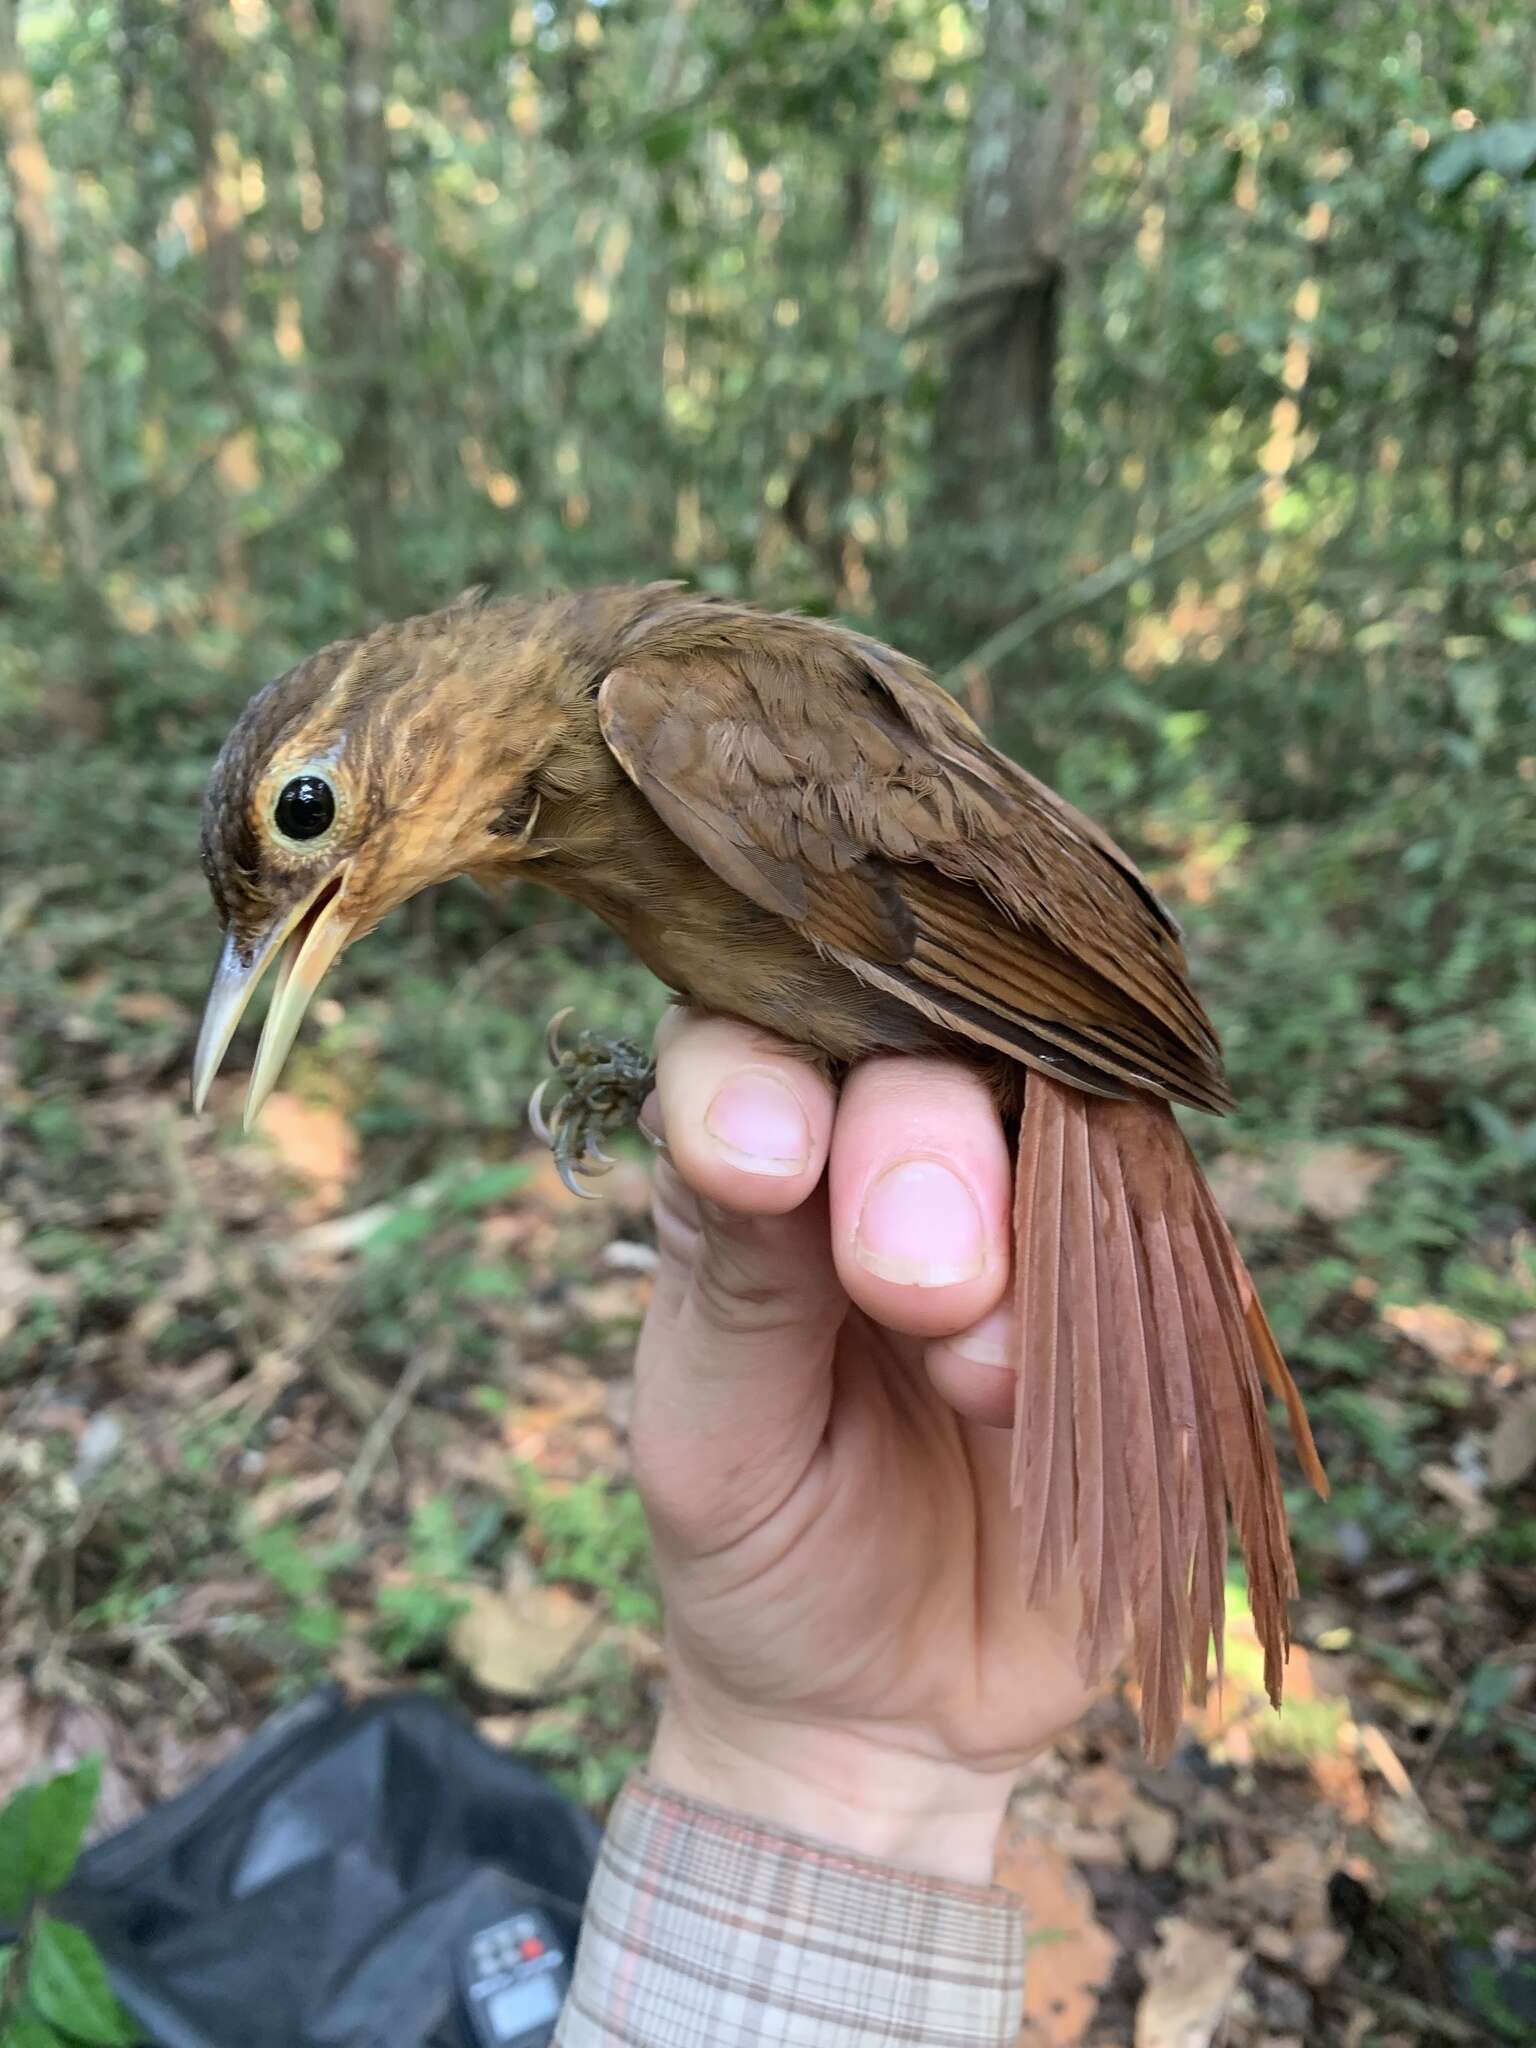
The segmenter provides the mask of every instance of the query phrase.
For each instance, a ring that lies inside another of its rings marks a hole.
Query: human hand
[[[984,1882],[1011,1784],[1021,1762],[1080,1716],[1091,1697],[1076,1671],[1076,1594],[1025,1612],[1008,1470],[1013,1384],[1007,1328],[1012,1168],[1000,1120],[981,1079],[961,1066],[926,1058],[882,1058],[858,1067],[837,1097],[816,1069],[764,1034],[736,1022],[673,1013],[659,1035],[658,1090],[645,1119],[668,1141],[654,1190],[661,1266],[636,1358],[635,1476],[650,1519],[666,1609],[671,1683],[651,1767],[675,1788],[912,1868]]]

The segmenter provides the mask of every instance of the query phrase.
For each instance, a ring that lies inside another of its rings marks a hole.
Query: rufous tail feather
[[[1228,1515],[1238,1532],[1270,1699],[1279,1705],[1296,1581],[1264,1388],[1284,1401],[1304,1471],[1321,1494],[1328,1489],[1302,1405],[1234,1241],[1169,1106],[1146,1098],[1122,1101],[1091,1097],[1032,1071],[1021,1120],[1015,1203],[1020,1360],[1013,1441],[1012,1492],[1020,1513],[1025,1591],[1031,1602],[1048,1598],[1075,1569],[1082,1595],[1078,1662],[1090,1683],[1106,1679],[1129,1646],[1140,1686],[1143,1741],[1150,1756],[1165,1757],[1177,1736],[1186,1696],[1204,1699],[1212,1649],[1221,1674]]]

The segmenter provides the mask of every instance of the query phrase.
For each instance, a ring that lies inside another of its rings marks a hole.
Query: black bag
[[[540,1907],[571,1954],[599,1837],[593,1821],[525,1765],[495,1749],[433,1699],[406,1693],[350,1707],[330,1688],[273,1720],[233,1757],[175,1799],[90,1849],[51,1908],[94,1936],[121,2002],[157,2048],[463,2048],[454,1966],[469,1936],[521,1909]]]

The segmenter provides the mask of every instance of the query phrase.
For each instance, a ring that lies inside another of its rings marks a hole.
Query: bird
[[[1130,1654],[1146,1752],[1161,1758],[1222,1663],[1229,1516],[1241,1548],[1269,1699],[1280,1705],[1297,1580],[1266,1393],[1284,1404],[1302,1469],[1321,1495],[1328,1489],[1301,1400],[1232,1235],[1173,1111],[1176,1103],[1219,1114],[1233,1105],[1216,1033],[1193,989],[1177,923],[1132,861],[1100,827],[999,749],[915,660],[847,625],[650,584],[520,600],[470,590],[445,607],[326,646],[257,692],[214,763],[203,808],[201,857],[224,937],[193,1062],[193,1102],[201,1108],[252,991],[275,961],[275,987],[249,1083],[248,1123],[276,1081],[311,997],[335,958],[407,897],[452,877],[540,881],[589,908],[688,1006],[765,1027],[838,1077],[872,1054],[943,1054],[982,1073],[1009,1127],[1014,1156],[1016,1394],[1011,1463],[1022,1601],[1045,1601],[1076,1579],[1078,1667],[1102,1685]],[[563,1066],[571,1097],[555,1135],[567,1168],[594,1152],[607,1120],[638,1107],[649,1068],[586,1042]]]

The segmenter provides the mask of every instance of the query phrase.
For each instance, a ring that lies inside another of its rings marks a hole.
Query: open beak
[[[277,958],[280,964],[247,1095],[244,1122],[248,1131],[278,1078],[307,1008],[325,973],[353,935],[357,920],[342,915],[337,909],[346,872],[344,867],[326,878],[243,956],[232,933],[226,936],[207,1001],[193,1065],[193,1108],[200,1113],[236,1028],[268,966]]]

